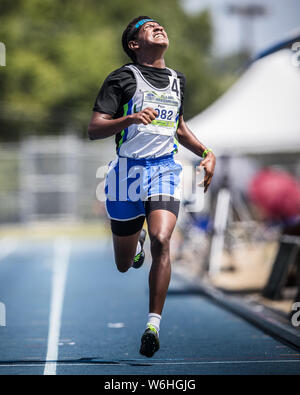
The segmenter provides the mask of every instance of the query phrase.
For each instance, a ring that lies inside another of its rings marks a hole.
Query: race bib
[[[139,131],[168,136],[173,136],[177,129],[177,124],[176,120],[178,113],[179,105],[179,101],[175,96],[168,94],[159,94],[156,92],[148,91],[143,93],[143,103],[141,111],[148,107],[152,108],[157,111],[158,115],[155,120],[153,120],[151,124],[145,125],[141,124],[137,126]]]

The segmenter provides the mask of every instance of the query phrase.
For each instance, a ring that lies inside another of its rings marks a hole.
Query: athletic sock
[[[135,256],[139,254],[140,253],[142,249],[140,241],[139,240],[137,246]]]
[[[160,325],[161,315],[154,313],[150,313],[148,314],[147,329],[149,324],[150,325],[153,326],[156,330],[158,335],[159,335]]]

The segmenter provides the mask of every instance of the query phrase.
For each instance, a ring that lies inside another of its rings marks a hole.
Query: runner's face
[[[169,42],[168,37],[166,31],[164,29],[159,23],[150,21],[150,22],[145,23],[141,28],[138,34],[137,40],[147,45],[157,45],[162,46],[167,48],[169,44]]]

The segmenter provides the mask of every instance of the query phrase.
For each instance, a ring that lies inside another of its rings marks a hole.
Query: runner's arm
[[[101,113],[94,111],[88,127],[88,135],[91,140],[103,139],[119,133],[124,129],[128,127],[133,124],[142,124],[146,125],[152,122],[156,117],[157,113],[154,109],[150,108],[143,109],[143,111],[115,119],[113,119],[111,115],[107,114]]]
[[[178,142],[201,158],[204,152],[207,148],[201,143],[188,127],[185,122],[182,115],[181,115],[179,119],[179,123],[177,131]],[[205,176],[203,181],[204,185],[204,192],[206,192],[209,185],[212,179],[216,162],[215,155],[210,150],[200,164],[200,169],[203,167],[205,171]]]

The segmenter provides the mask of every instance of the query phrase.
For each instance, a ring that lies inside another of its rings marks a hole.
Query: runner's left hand
[[[214,172],[216,161],[215,155],[211,152],[209,152],[206,156],[202,161],[199,166],[198,171],[200,172],[202,168],[204,168],[205,174],[204,178],[198,185],[200,186],[204,184],[204,192],[205,194],[211,182]]]

